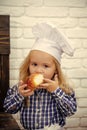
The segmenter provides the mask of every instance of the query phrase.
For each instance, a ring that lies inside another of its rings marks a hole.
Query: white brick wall
[[[63,55],[62,63],[62,67],[64,71],[68,76],[70,78],[71,78],[75,85],[75,88],[78,106],[78,110],[74,116],[68,118],[66,126],[65,125],[66,130],[87,130],[87,0],[4,0],[0,1],[0,14],[9,14],[10,16],[10,35],[11,39],[10,42],[11,46],[10,63],[10,86],[11,88],[13,84],[17,83],[18,79],[19,71],[19,67],[22,61],[28,53],[30,49],[34,42],[34,38],[31,31],[31,27],[37,22],[43,22],[45,21],[50,22],[54,24],[67,35],[71,42],[72,47],[76,48],[75,49],[75,53],[73,57],[72,58],[66,55]],[[14,117],[18,120],[19,120],[19,114]]]

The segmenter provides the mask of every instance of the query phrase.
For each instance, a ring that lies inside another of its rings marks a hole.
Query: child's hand
[[[24,84],[23,81],[20,81],[19,85],[18,90],[21,95],[25,97],[33,95],[33,91],[32,91],[29,89],[27,89],[27,84]]]
[[[54,80],[46,79],[45,77],[44,81],[45,82],[40,85],[40,88],[47,89],[47,91],[51,92],[55,91],[58,87],[59,86],[58,81],[57,73],[54,78]]]

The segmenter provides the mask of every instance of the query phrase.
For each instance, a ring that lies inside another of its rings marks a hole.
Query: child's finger
[[[51,83],[52,81],[52,80],[45,78],[44,79],[44,83]]]
[[[34,92],[29,89],[30,90],[24,90],[22,93],[22,95],[26,97],[27,96],[33,95]]]
[[[39,88],[41,88],[46,89],[49,85],[49,83],[44,83],[40,85]]]
[[[58,81],[58,76],[57,73],[54,77],[54,81]]]
[[[27,84],[22,84],[24,85],[19,86],[19,89],[24,90],[27,86]]]
[[[32,91],[29,89],[25,90],[22,90],[23,93],[28,93]]]
[[[24,84],[24,83],[21,79],[18,84],[20,86]]]

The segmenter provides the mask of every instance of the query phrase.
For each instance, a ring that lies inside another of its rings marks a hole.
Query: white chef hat
[[[61,63],[61,57],[63,53],[65,53],[70,56],[74,55],[73,54],[73,49],[70,47],[68,39],[66,39],[66,38],[58,29],[53,26],[47,23],[39,23],[35,25],[34,25],[32,29],[33,34],[34,34],[36,39],[34,44],[31,50],[39,50],[47,53],[51,55],[56,58],[59,63]]]

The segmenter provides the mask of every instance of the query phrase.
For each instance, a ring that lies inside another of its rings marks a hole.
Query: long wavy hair
[[[71,86],[70,86],[68,81],[66,77],[63,73],[61,67],[61,66],[57,60],[53,57],[53,58],[56,68],[57,73],[56,71],[57,75],[58,73],[58,78],[59,86],[66,94],[70,94],[72,91],[73,90]],[[25,59],[22,64],[19,71],[19,80],[22,80],[24,83],[26,81],[26,77],[30,75],[29,68],[30,54],[31,56],[32,51],[30,51],[30,52]]]
[[[71,94],[72,91],[73,91],[73,88],[72,88],[73,84],[70,79],[68,79],[68,77],[66,75],[64,75],[64,73],[62,72],[61,66],[58,61],[54,58],[55,66],[56,66],[56,70],[58,75],[58,82],[59,82],[59,86],[66,94]],[[71,83],[70,82],[71,82]],[[72,84],[71,84],[72,83]]]

